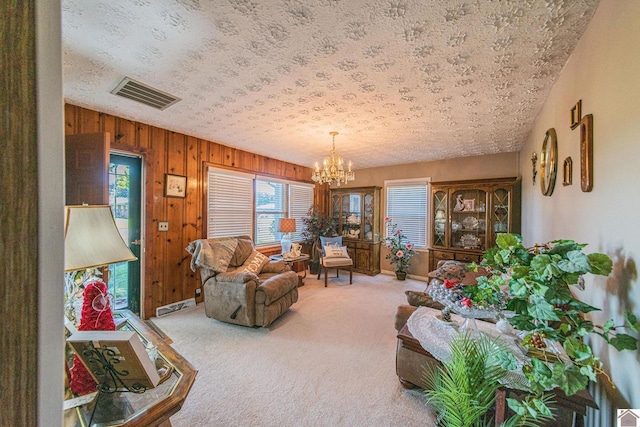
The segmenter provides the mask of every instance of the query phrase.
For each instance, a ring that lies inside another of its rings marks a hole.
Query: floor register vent
[[[156,317],[160,317],[182,310],[197,306],[194,298],[189,299],[156,308]]]
[[[110,93],[127,98],[161,110],[165,109],[181,100],[181,99],[174,96],[151,87],[128,77],[125,77]]]

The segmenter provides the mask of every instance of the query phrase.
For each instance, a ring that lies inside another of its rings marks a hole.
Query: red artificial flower
[[[461,301],[461,303],[462,305],[470,308],[472,305],[472,301],[467,297],[463,297]]]
[[[454,287],[458,284],[459,281],[457,280],[453,280],[445,279],[444,281],[444,285],[446,289],[450,289]]]
[[[407,243],[406,246],[408,250],[411,250],[413,246],[413,244],[412,243]]]

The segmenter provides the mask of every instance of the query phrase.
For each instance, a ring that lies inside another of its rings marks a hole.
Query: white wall
[[[603,310],[591,316],[596,324],[603,324],[609,317],[621,321],[624,311],[630,309],[640,316],[640,284],[637,273],[640,256],[640,53],[640,0],[603,0],[546,101],[520,154],[520,172],[523,177],[523,237],[526,244],[540,243],[557,238],[566,238],[589,244],[586,252],[605,252],[614,260],[614,270],[608,278],[589,276],[585,291],[577,293],[578,298]],[[637,352],[619,352],[605,345],[603,340],[595,338],[590,343],[605,365],[617,388],[609,386],[595,390],[596,395],[602,392],[601,410],[589,418],[608,416],[610,422],[602,421],[603,425],[614,425],[615,408],[640,408],[640,358]],[[592,192],[581,192],[580,180],[579,128],[570,130],[570,109],[581,98],[583,114],[594,114],[594,184]],[[558,138],[558,175],[553,196],[547,197],[542,195],[538,181],[532,186],[531,155],[535,150],[540,155],[544,136],[547,128],[555,128]],[[562,186],[562,163],[569,155],[573,160],[573,186]]]

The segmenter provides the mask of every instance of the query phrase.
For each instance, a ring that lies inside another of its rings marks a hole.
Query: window
[[[412,180],[385,181],[386,205],[386,216],[392,219],[407,237],[408,241],[412,243],[416,248],[426,248],[427,244],[427,190],[429,179],[423,178],[422,179]]]
[[[207,238],[222,237],[241,235],[253,235],[253,185],[254,175],[209,167],[207,223]]]
[[[277,233],[278,219],[285,217],[296,218],[297,231],[292,236],[293,241],[301,239],[302,225],[302,218],[306,216],[314,201],[314,185],[258,176],[251,174],[210,167],[208,171],[209,177],[207,220],[207,238],[241,235],[243,234],[251,236],[257,246],[279,243],[283,233]]]

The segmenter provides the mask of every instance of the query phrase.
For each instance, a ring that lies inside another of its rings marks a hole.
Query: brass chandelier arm
[[[342,183],[346,184],[346,183],[355,179],[355,174],[352,170],[352,164],[349,162],[347,171],[344,170],[344,161],[342,157],[336,154],[335,149],[335,137],[339,132],[333,131],[329,133],[331,134],[333,139],[331,155],[324,158],[322,170],[317,161],[312,176],[312,180],[320,184],[326,183],[331,184],[336,183],[337,187]]]

